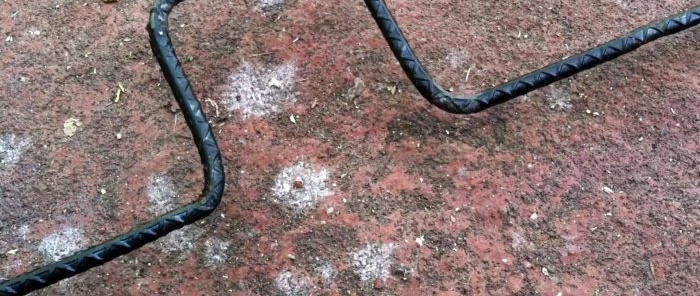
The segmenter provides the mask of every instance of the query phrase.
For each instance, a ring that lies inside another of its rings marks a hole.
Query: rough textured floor
[[[33,294],[46,295],[693,295],[700,285],[700,57],[698,28],[656,41],[622,58],[473,116],[454,116],[432,107],[416,93],[396,63],[362,1],[284,0],[183,1],[170,16],[171,31],[176,49],[208,117],[214,125],[225,162],[228,183],[222,206],[210,217],[103,266]],[[189,133],[149,47],[145,29],[152,0],[86,1],[56,0],[0,1],[0,277],[8,278],[103,241],[157,215],[197,199],[202,186],[201,166]],[[647,23],[697,4],[690,0],[671,1],[571,0],[561,1],[393,0],[387,1],[419,56],[441,84],[460,93],[473,93],[605,41]],[[126,91],[114,102],[120,83]]]

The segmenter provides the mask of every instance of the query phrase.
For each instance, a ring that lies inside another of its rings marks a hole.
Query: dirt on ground
[[[475,115],[451,115],[433,107],[417,93],[399,67],[362,1],[280,0],[210,1],[181,2],[170,16],[171,33],[177,54],[212,125],[225,159],[227,185],[222,205],[209,217],[109,263],[32,294],[45,295],[695,295],[700,284],[700,74],[699,28],[692,29],[654,42],[616,60]],[[165,212],[196,200],[202,189],[202,169],[190,134],[151,51],[145,29],[153,1],[1,0],[0,6],[0,278],[7,279],[108,239]],[[690,0],[632,1],[611,0],[531,1],[388,0],[389,5],[416,52],[440,84],[459,93],[473,93],[535,69],[697,4]]]

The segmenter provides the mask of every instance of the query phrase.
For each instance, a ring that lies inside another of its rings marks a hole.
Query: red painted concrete
[[[184,1],[170,17],[176,49],[210,120],[214,121],[227,172],[228,187],[221,208],[203,222],[35,295],[559,295],[693,295],[700,284],[700,169],[700,86],[696,28],[651,44],[625,57],[471,117],[450,115],[430,106],[417,94],[399,68],[361,1],[289,1],[260,11],[257,6],[275,1]],[[84,2],[78,1],[5,1],[0,6],[0,135],[0,157],[7,161],[0,165],[0,276],[7,278],[51,261],[52,254],[100,242],[152,217],[148,209],[158,192],[172,205],[182,205],[197,198],[202,182],[199,160],[181,116],[150,52],[145,27],[152,1]],[[474,92],[625,33],[646,23],[694,5],[693,1],[404,1],[387,1],[421,58],[442,84],[459,92]],[[227,109],[233,92],[254,99],[260,92],[283,103],[269,115],[244,117],[238,109]],[[309,164],[306,175],[284,178],[278,174],[300,162]],[[282,197],[309,197],[313,205],[302,210],[287,205]],[[63,135],[63,121],[76,117],[83,123],[73,137]],[[149,187],[149,177],[165,173],[173,182]],[[290,191],[274,193],[275,180],[289,180]],[[234,75],[246,61],[258,69],[256,73]],[[120,82],[127,89],[118,103],[110,103]],[[245,81],[250,89],[228,89]],[[293,74],[278,69],[294,64]]]

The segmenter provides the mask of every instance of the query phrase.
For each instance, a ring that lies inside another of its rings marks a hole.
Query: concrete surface
[[[288,0],[226,1],[201,0],[181,3],[170,18],[175,47],[215,130],[225,158],[228,185],[222,206],[210,217],[117,260],[38,292],[33,295],[678,295],[695,295],[700,284],[700,150],[700,57],[698,28],[659,40],[617,60],[479,114],[461,117],[444,113],[420,98],[399,68],[361,1]],[[196,199],[203,180],[194,145],[148,45],[145,28],[151,1],[9,0],[0,4],[0,277],[9,278],[126,231],[140,221]],[[687,0],[460,1],[392,0],[387,1],[423,61],[440,83],[461,93],[471,93],[570,55],[697,3]],[[115,104],[114,99],[119,83],[126,89]]]

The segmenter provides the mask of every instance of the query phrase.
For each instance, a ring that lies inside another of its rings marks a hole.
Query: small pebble
[[[122,138],[122,134],[121,133],[117,133],[116,136],[117,139],[121,139]]]
[[[394,275],[400,276],[403,281],[408,281],[410,278],[413,271],[411,268],[404,266],[400,266],[396,268],[395,268],[393,272]]]
[[[602,187],[604,188],[602,188],[605,193],[609,194],[613,194],[614,192],[614,190],[609,187],[605,186]]]
[[[424,241],[424,236],[419,236],[421,237],[417,237],[415,241],[418,245],[420,247],[422,247],[425,240]]]

